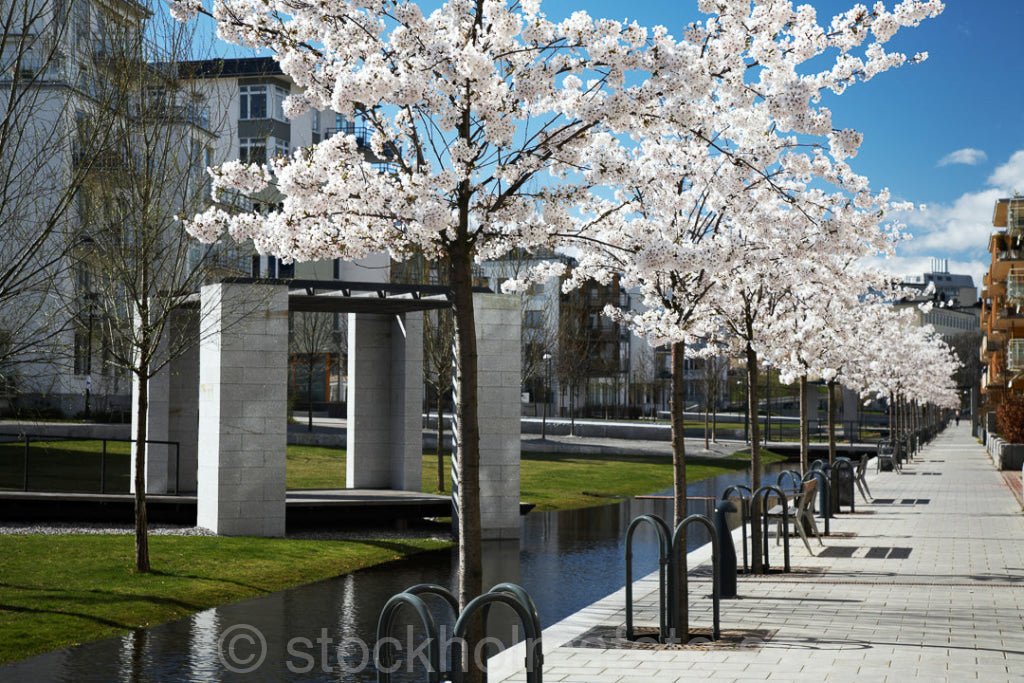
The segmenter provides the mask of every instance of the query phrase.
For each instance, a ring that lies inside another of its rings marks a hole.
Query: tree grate
[[[601,624],[592,628],[565,644],[565,647],[656,651],[663,650],[734,650],[757,651],[775,635],[778,630],[772,629],[722,629],[718,640],[711,640],[711,628],[691,628],[689,632],[689,643],[658,643],[659,628],[653,627],[635,627],[633,640],[626,639],[624,626],[615,627]]]

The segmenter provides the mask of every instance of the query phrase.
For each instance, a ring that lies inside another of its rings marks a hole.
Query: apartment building
[[[202,96],[181,83],[172,67],[176,45],[163,43],[149,29],[152,16],[145,6],[128,0],[119,2],[17,0],[4,12],[0,64],[0,110],[5,132],[0,141],[0,221],[4,225],[3,281],[0,285],[0,326],[4,408],[23,409],[47,408],[71,415],[127,408],[130,387],[127,375],[114,360],[121,348],[110,331],[116,319],[131,317],[122,297],[131,287],[117,285],[117,271],[165,236],[172,240],[174,215],[198,208],[206,181],[203,167],[215,138]],[[153,291],[178,287],[180,270],[163,261],[151,271]]]
[[[995,205],[992,222],[996,230],[991,234],[988,247],[991,255],[991,263],[982,287],[981,328],[984,335],[980,352],[983,365],[981,388],[982,398],[981,414],[993,412],[1007,392],[1024,393],[1024,286],[1024,198],[998,199]]]

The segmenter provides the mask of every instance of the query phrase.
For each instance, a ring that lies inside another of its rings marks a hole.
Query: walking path
[[[902,472],[868,473],[872,502],[865,504],[858,494],[855,514],[844,513],[832,521],[824,549],[812,541],[815,555],[810,555],[798,538],[791,539],[792,574],[739,578],[738,599],[722,600],[721,623],[724,642],[673,649],[627,649],[619,637],[625,621],[624,591],[619,591],[544,631],[544,680],[589,683],[667,683],[696,680],[865,681],[951,680],[1022,681],[1024,672],[1024,512],[966,423],[938,435]],[[708,548],[691,553],[690,629],[712,625]],[[657,573],[634,583],[638,625],[656,626]],[[491,681],[525,681],[521,645],[492,660]],[[782,551],[771,540],[772,566],[782,566]]]

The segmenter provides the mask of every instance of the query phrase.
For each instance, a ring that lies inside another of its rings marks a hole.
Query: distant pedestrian
[[[960,410],[956,410],[955,415],[955,422],[956,426],[959,426],[960,418]]]

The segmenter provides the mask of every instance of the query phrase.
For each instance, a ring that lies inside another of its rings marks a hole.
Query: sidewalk
[[[797,538],[791,539],[792,574],[739,578],[739,598],[721,601],[722,643],[671,649],[627,649],[613,633],[625,624],[624,591],[619,591],[544,631],[544,680],[589,683],[666,683],[697,680],[732,681],[873,681],[943,680],[1024,681],[1024,515],[1017,500],[965,424],[942,433],[899,473],[868,473],[873,502],[864,504],[858,493],[855,514],[845,513],[834,519],[823,549],[812,541],[813,557]],[[691,552],[690,621],[691,629],[711,626],[709,549]],[[638,625],[656,625],[657,574],[634,583]],[[525,681],[520,646],[492,660],[491,681]],[[782,566],[782,550],[771,541],[772,566]]]

